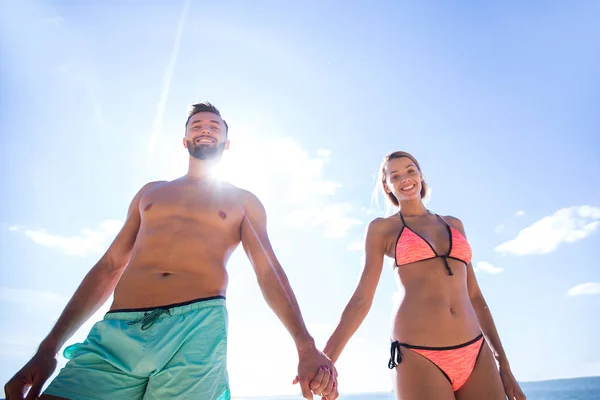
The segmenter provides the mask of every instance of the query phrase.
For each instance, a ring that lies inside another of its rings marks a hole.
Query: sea
[[[565,379],[534,382],[522,382],[520,384],[528,400],[600,400],[600,377],[589,377],[585,378]],[[339,400],[393,400],[393,393],[366,393],[364,394],[340,394]],[[233,400],[296,400],[301,399],[301,396],[289,396],[285,397],[233,397]],[[315,395],[315,399],[321,399]]]
[[[526,395],[528,400],[600,400],[600,377],[589,377],[585,378],[564,379],[535,382],[524,382],[520,383],[521,387]],[[339,400],[393,400],[393,393],[366,393],[364,394],[341,394]],[[291,396],[241,397],[237,397],[233,396],[232,400],[299,400],[302,396]],[[315,399],[321,399],[315,395]]]

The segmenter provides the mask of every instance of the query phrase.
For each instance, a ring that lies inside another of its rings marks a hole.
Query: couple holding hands
[[[319,351],[306,328],[292,288],[269,242],[266,212],[256,195],[211,177],[211,170],[229,145],[228,126],[217,108],[207,102],[193,105],[189,111],[182,145],[189,151],[189,172],[177,180],[150,182],[141,188],[131,202],[124,225],[100,260],[89,271],[33,357],[5,386],[7,400],[53,399],[88,400],[94,399],[161,400],[173,399],[226,400],[231,398],[227,368],[227,340],[228,318],[225,298],[228,280],[226,266],[230,256],[240,243],[253,267],[265,300],[288,330],[297,347],[299,359],[298,374],[294,382],[301,385],[303,397],[310,400],[314,394],[328,400],[339,398],[335,364],[343,349],[369,312],[386,256],[394,260],[394,270],[405,295],[395,311],[392,326],[388,366],[391,370],[396,400],[484,400],[526,400],[511,370],[490,312],[479,287],[471,263],[471,248],[460,219],[431,213],[422,202],[428,191],[419,162],[409,153],[398,151],[385,156],[379,170],[379,186],[398,212],[369,222],[365,240],[365,262],[360,280],[324,350]],[[102,320],[95,324],[84,342],[67,346],[62,354],[70,360],[44,391],[43,387],[56,368],[58,352],[75,332],[113,295],[113,302]],[[251,360],[238,360],[251,366]]]

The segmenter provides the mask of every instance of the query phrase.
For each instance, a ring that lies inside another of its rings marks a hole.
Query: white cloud
[[[357,240],[352,242],[347,246],[347,250],[352,251],[362,251],[364,248],[364,241],[360,240]]]
[[[590,282],[586,283],[580,284],[571,288],[568,292],[568,296],[594,295],[600,294],[600,282]]]
[[[331,154],[331,150],[327,149],[317,149],[317,155],[322,158],[324,159],[328,159],[329,158]]]
[[[497,267],[488,262],[484,261],[479,261],[474,268],[475,273],[476,272],[485,272],[491,274],[497,274],[503,272],[504,270],[503,268]]]
[[[10,226],[8,229],[10,230],[8,231],[18,231],[19,229],[19,227],[15,225],[14,226]]]
[[[576,206],[572,207],[560,209],[550,216],[544,217],[520,232],[515,239],[503,243],[495,248],[497,252],[516,255],[546,254],[556,250],[561,243],[569,243],[584,239],[593,233],[600,225],[600,208],[589,206]]]
[[[100,254],[104,252],[108,246],[109,239],[111,241],[121,228],[123,223],[115,220],[105,220],[100,223],[99,229],[91,229],[87,228],[82,230],[81,235],[68,237],[50,234],[42,230],[25,230],[25,234],[35,242],[43,246],[51,248],[57,248],[69,255],[84,257],[91,253]]]
[[[269,215],[285,215],[280,220],[289,226],[300,228],[319,228],[326,238],[344,238],[351,228],[363,224],[356,216],[358,210],[351,203],[335,201],[336,191],[342,184],[323,178],[325,164],[330,155],[330,150],[319,149],[316,156],[312,156],[290,137],[277,140],[258,143],[247,140],[225,154],[220,173],[224,178],[239,186],[252,191],[263,201]],[[106,220],[96,229],[84,229],[79,236],[61,236],[42,230],[25,229],[25,234],[35,242],[47,247],[60,249],[69,255],[85,257],[90,254],[102,254],[123,224],[119,221]],[[183,158],[177,155],[178,163]]]
[[[346,236],[349,229],[363,223],[355,216],[358,211],[352,204],[335,200],[337,191],[342,185],[338,182],[324,178],[324,168],[331,155],[331,151],[326,149],[317,149],[314,156],[291,138],[281,138],[273,140],[263,140],[259,142],[243,137],[235,140],[230,150],[224,154],[221,170],[223,178],[256,194],[265,204],[269,215],[273,209],[278,214],[285,214],[284,222],[294,227],[301,228],[308,227],[321,229],[326,237],[337,238]]]
[[[345,237],[348,230],[363,223],[357,216],[363,216],[364,212],[352,204],[336,199],[341,183],[325,178],[325,168],[332,155],[330,150],[320,148],[310,152],[292,138],[267,137],[264,131],[277,130],[266,127],[256,127],[250,125],[232,127],[230,148],[224,152],[222,161],[215,172],[224,180],[255,194],[265,206],[268,216],[278,215],[277,222],[298,228],[318,228],[329,237]],[[165,166],[163,173],[168,180],[184,175],[187,168],[187,154],[180,143],[161,143],[161,152],[156,154],[156,164]],[[233,134],[240,131],[244,134]],[[275,220],[269,218],[270,223]]]
[[[525,211],[524,210],[520,210],[518,211],[513,215],[516,217],[520,217],[524,215],[525,215]]]
[[[243,324],[238,320],[231,320],[230,325],[228,343],[229,350],[228,354],[231,365],[229,372],[233,392],[241,396],[282,395],[291,395],[298,394],[299,390],[298,385],[290,385],[297,372],[297,354],[292,339],[282,327],[276,326]],[[239,357],[243,354],[253,361],[253,366],[250,370],[238,367]],[[265,351],[275,351],[280,362],[277,368],[273,368],[271,357],[265,357]],[[273,384],[266,387],[260,381],[266,371],[270,371],[270,378]],[[247,345],[253,343],[252,347]]]
[[[381,210],[371,207],[370,208],[362,207],[362,211],[367,215],[369,216],[374,215],[379,215],[381,214]]]
[[[499,224],[494,230],[495,233],[499,233],[503,231],[505,227],[505,225],[503,224]]]
[[[337,203],[333,204],[324,204],[320,207],[314,206],[310,206],[294,210],[288,215],[287,222],[291,225],[297,227],[322,227],[325,237],[334,238],[338,238],[345,237],[349,229],[353,226],[359,225],[362,223],[360,220],[349,215],[352,210],[352,206],[345,203]]]
[[[295,399],[300,397],[300,386],[290,384],[297,372],[298,357],[292,340],[282,326],[272,327],[268,325],[242,323],[232,319],[230,323],[230,334],[228,342],[231,365],[229,373],[233,391],[243,397],[250,396],[259,398],[288,396]],[[391,391],[390,377],[376,368],[357,369],[355,365],[377,365],[383,352],[389,351],[389,344],[385,343],[386,336],[382,334],[375,338],[383,340],[371,340],[363,334],[357,332],[350,341],[336,364],[339,376],[339,383],[346,394],[370,391]],[[335,324],[306,324],[318,347],[322,348],[335,328]],[[239,365],[239,354],[245,354],[248,359],[256,360],[250,370]],[[276,352],[278,363],[274,369],[272,358],[264,356],[265,351]],[[265,387],[261,379],[264,375],[268,370],[271,384]],[[251,342],[254,346],[247,346]]]
[[[334,323],[314,323],[306,322],[307,329],[310,333],[318,347],[322,349],[326,345],[327,341],[338,326]]]

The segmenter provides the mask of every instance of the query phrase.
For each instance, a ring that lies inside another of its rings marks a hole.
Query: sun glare
[[[266,155],[257,156],[257,151],[256,146],[251,143],[236,143],[236,147],[230,149],[225,151],[221,161],[213,170],[213,176],[221,180],[250,191],[259,196],[266,196],[272,185],[272,180],[268,178],[269,166],[271,162],[270,157]]]
[[[229,169],[223,161],[218,164],[212,168],[210,176],[220,181],[228,181],[230,180],[226,177],[230,174]]]

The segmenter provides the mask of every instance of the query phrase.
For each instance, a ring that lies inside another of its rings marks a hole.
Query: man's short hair
[[[185,124],[186,128],[192,116],[200,112],[210,112],[215,114],[222,118],[220,112],[214,105],[207,101],[191,105],[188,110],[188,117]],[[226,129],[225,130],[226,134],[228,131],[228,124],[224,119],[223,121]]]

